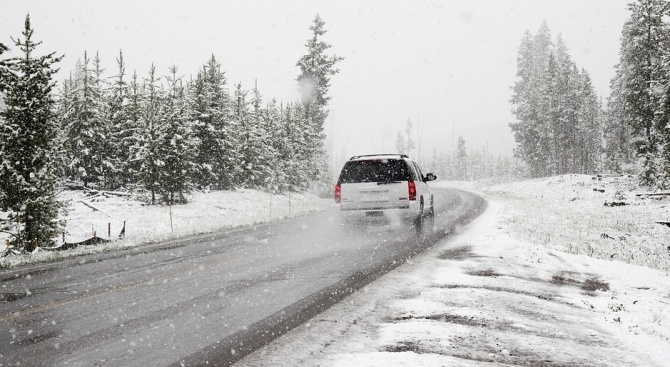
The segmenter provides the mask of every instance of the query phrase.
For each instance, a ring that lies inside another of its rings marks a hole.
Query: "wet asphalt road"
[[[434,235],[420,236],[400,224],[342,225],[335,209],[268,224],[182,240],[148,245],[115,253],[100,254],[52,263],[0,271],[0,366],[110,366],[229,365],[327,308],[405,261],[447,235],[457,226],[476,217],[485,206],[484,201],[473,194],[454,190],[435,190],[436,214]]]

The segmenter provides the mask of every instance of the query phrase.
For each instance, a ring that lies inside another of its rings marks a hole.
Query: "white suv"
[[[341,212],[346,216],[383,217],[387,216],[407,220],[418,229],[422,229],[427,218],[432,223],[434,219],[433,196],[427,182],[437,179],[436,174],[430,173],[424,176],[417,164],[406,155],[402,154],[378,154],[372,155],[355,156],[345,163],[335,188],[335,200],[340,206]]]

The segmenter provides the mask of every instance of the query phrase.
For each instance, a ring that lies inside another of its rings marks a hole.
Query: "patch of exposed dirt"
[[[486,328],[501,331],[505,331],[552,339],[569,340],[579,344],[594,346],[607,346],[605,341],[594,337],[586,339],[558,333],[553,333],[546,330],[532,330],[517,326],[516,323],[509,321],[496,321],[477,318],[473,316],[469,317],[459,315],[445,314],[435,314],[423,316],[405,315],[393,318],[387,321],[393,322],[397,321],[422,320],[429,320],[456,324],[480,328]],[[515,312],[526,316],[530,316],[536,319],[541,320],[553,319],[555,322],[561,318],[542,313],[519,308],[515,308]]]
[[[25,298],[28,294],[24,292],[21,293],[0,293],[0,303],[7,303],[16,301]]]
[[[479,286],[457,285],[442,285],[437,288],[452,289],[482,289],[491,291],[496,292],[504,292],[524,295],[541,299],[547,301],[551,301],[570,306],[574,305],[567,303],[556,300],[554,296],[550,294],[539,294],[520,290],[508,288],[489,286]]]
[[[425,353],[424,352],[417,343],[411,342],[402,342],[395,345],[383,347],[383,351],[388,352],[413,352],[419,354]]]
[[[20,346],[21,345],[28,346],[42,342],[46,340],[57,338],[61,335],[57,331],[53,331],[47,333],[38,335],[19,341]]]
[[[473,317],[468,317],[455,315],[445,314],[438,314],[434,315],[420,316],[409,315],[405,315],[393,318],[392,321],[422,320],[430,320],[471,326],[482,327],[487,326],[487,323],[481,320],[478,320]]]
[[[484,269],[482,270],[475,270],[467,272],[468,275],[476,276],[489,277],[497,277],[502,275],[496,272],[492,269]]]
[[[557,285],[569,285],[578,287],[587,292],[594,292],[598,290],[603,291],[609,291],[609,284],[603,281],[597,276],[593,274],[583,274],[572,272],[562,271],[552,276],[551,283]]]
[[[585,280],[581,287],[582,289],[587,291],[594,292],[598,290],[606,292],[607,291],[609,291],[609,284],[604,282],[599,279],[595,277]]]
[[[441,252],[437,257],[444,260],[457,260],[461,261],[470,258],[477,257],[472,251],[472,246],[462,246],[460,247],[447,249]]]
[[[584,361],[570,360],[569,362],[550,359],[544,356],[529,355],[523,351],[511,349],[506,354],[502,354],[500,349],[492,347],[488,345],[478,345],[476,348],[463,346],[453,346],[451,350],[445,350],[442,348],[431,348],[431,346],[422,346],[418,342],[410,341],[404,341],[396,344],[383,347],[381,351],[390,352],[413,352],[417,354],[431,354],[447,356],[469,361],[500,364],[517,366],[550,367],[567,367],[602,366],[602,364],[595,363],[591,361]]]

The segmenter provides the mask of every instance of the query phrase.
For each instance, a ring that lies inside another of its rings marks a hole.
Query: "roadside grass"
[[[485,195],[506,202],[507,209],[500,224],[508,233],[526,241],[560,251],[603,259],[616,260],[670,272],[670,228],[656,222],[670,220],[670,198],[651,199],[634,195],[645,190],[639,188],[632,177],[594,177],[586,175],[566,175],[542,179],[480,187],[480,191]],[[605,206],[614,202],[621,206]]]

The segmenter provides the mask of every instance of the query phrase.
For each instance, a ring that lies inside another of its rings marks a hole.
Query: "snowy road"
[[[479,197],[461,191],[443,190],[436,193],[437,237],[418,243],[411,232],[392,226],[375,226],[347,232],[337,225],[335,211],[330,210],[303,217],[212,236],[202,236],[182,241],[148,246],[120,253],[96,255],[57,263],[19,268],[1,273],[0,326],[0,365],[72,365],[79,366],[176,365],[229,364],[320,312],[433,243],[460,222],[471,218],[484,203]]]

